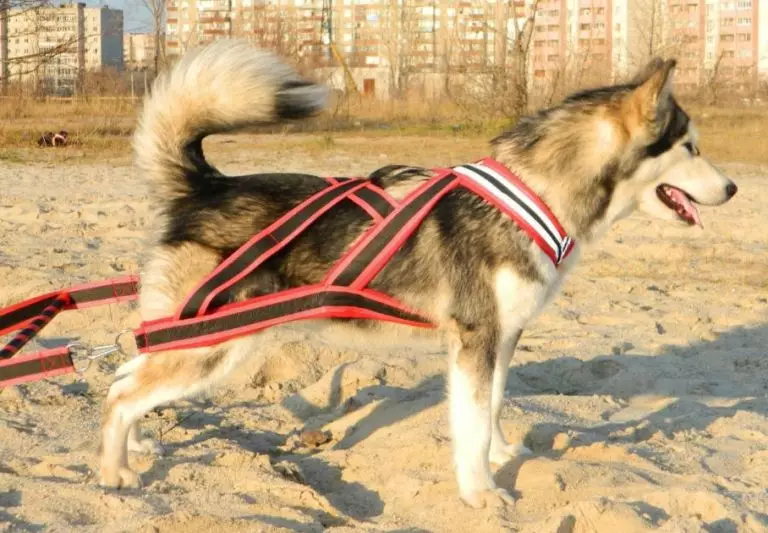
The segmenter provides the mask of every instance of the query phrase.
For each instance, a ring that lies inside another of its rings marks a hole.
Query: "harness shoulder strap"
[[[373,228],[355,245],[344,256],[329,272],[323,283],[327,285],[347,286],[354,289],[363,289],[380,271],[411,235],[439,200],[459,184],[459,178],[448,169],[440,169],[438,175],[425,182],[405,198],[400,205],[381,222]]]
[[[557,267],[572,250],[573,243],[550,210],[533,191],[514,174],[494,160],[486,159],[477,163],[464,165],[455,168],[454,171],[462,178],[462,185],[502,211],[521,227],[553,262]]]

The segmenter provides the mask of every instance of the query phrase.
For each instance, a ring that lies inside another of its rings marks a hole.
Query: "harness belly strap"
[[[180,308],[176,316],[144,323],[134,332],[139,351],[146,353],[166,350],[207,346],[296,320],[323,318],[375,319],[421,327],[435,327],[427,319],[388,296],[369,289],[368,285],[414,232],[440,199],[456,188],[465,187],[502,211],[519,225],[552,261],[557,267],[573,249],[573,243],[556,218],[538,196],[510,171],[491,158],[477,162],[448,169],[435,169],[435,176],[422,184],[399,203],[367,179],[349,178],[327,178],[329,186],[307,199],[260,232],[224,261],[198,285]],[[215,297],[249,274],[290,243],[324,214],[345,199],[352,201],[371,217],[373,224],[337,262],[319,284],[290,289],[211,309]]]

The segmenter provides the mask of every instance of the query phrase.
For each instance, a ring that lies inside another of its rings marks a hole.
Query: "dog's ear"
[[[652,135],[662,131],[673,107],[672,96],[672,82],[673,74],[676,64],[676,60],[672,59],[665,61],[657,58],[650,62],[643,71],[635,77],[640,80],[630,94],[629,99],[630,108],[638,124],[646,127],[650,127]]]
[[[637,86],[641,85],[645,82],[655,73],[663,67],[664,60],[659,57],[655,57],[640,69],[629,82],[630,85]]]

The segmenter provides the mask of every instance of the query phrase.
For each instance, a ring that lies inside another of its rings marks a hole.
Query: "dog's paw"
[[[467,505],[475,509],[482,509],[486,507],[495,507],[515,504],[515,499],[507,490],[497,487],[461,494],[461,500]]]
[[[119,489],[122,488],[140,488],[142,484],[140,476],[128,467],[122,467],[115,470],[106,471],[102,468],[100,484],[102,487]]]
[[[144,438],[139,440],[129,440],[127,444],[127,449],[131,452],[149,455],[163,456],[165,452],[164,448],[156,440],[149,438]]]
[[[505,464],[511,460],[517,457],[532,455],[532,451],[521,443],[509,444],[505,443],[500,446],[495,446],[492,444],[489,455],[489,461],[494,464],[500,466]]]

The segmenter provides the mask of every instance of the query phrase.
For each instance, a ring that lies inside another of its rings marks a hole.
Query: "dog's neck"
[[[607,179],[596,178],[581,180],[576,177],[551,177],[546,169],[539,170],[521,157],[515,157],[515,150],[505,150],[503,145],[495,145],[492,154],[493,158],[519,177],[548,207],[569,235],[583,245],[593,241],[604,233],[614,219],[622,217],[608,211],[612,193],[612,173],[615,169],[607,168],[600,171],[606,173]]]

